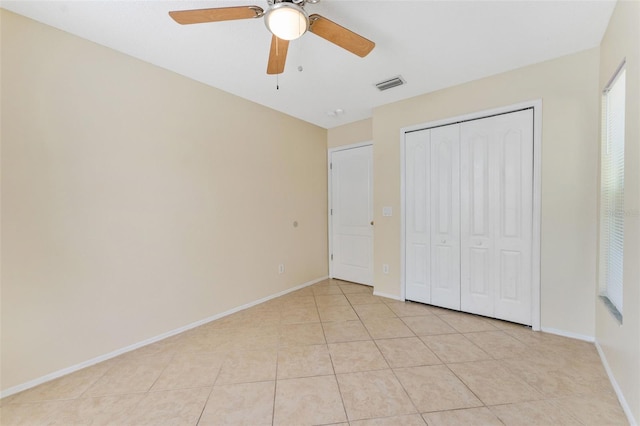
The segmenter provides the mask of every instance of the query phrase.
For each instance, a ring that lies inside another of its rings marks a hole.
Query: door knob
[[[446,242],[445,238],[444,240],[443,238],[441,241],[442,244],[445,244]]]
[[[372,221],[369,223],[373,226],[374,225],[374,221]]]

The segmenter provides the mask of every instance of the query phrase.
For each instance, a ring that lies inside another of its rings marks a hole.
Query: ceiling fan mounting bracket
[[[256,15],[255,16],[254,18],[258,18],[263,17],[265,13],[263,9],[261,7],[255,6],[249,6],[247,7],[254,11]]]
[[[304,7],[307,3],[310,4],[316,4],[321,0],[266,0],[269,5],[269,6],[273,6],[279,3],[292,3],[301,7]]]

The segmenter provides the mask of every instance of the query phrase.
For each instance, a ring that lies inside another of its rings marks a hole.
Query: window
[[[605,89],[603,95],[602,110],[603,114],[601,160],[600,170],[601,176],[600,207],[599,283],[600,293],[605,302],[616,317],[622,323],[623,303],[623,268],[624,222],[625,215],[624,202],[624,155],[625,111],[625,68],[623,64]]]

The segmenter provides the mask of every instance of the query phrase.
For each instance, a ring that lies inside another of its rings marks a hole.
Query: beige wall
[[[450,88],[377,108],[371,121],[367,120],[328,130],[328,148],[366,140],[372,131],[374,143],[374,212],[376,224],[374,239],[374,282],[376,292],[397,297],[401,294],[400,271],[400,201],[400,130],[404,127],[537,99],[543,100],[541,283],[542,327],[587,337],[594,337],[595,263],[597,212],[597,202],[594,190],[597,184],[598,128],[598,48]],[[393,217],[381,217],[382,206],[393,206]],[[382,263],[390,264],[390,274],[382,274]]]
[[[400,163],[400,132],[403,127],[537,99],[543,101],[542,134],[541,312],[541,326],[583,336],[594,336],[595,265],[597,208],[595,189],[597,178],[598,132],[598,48],[583,52],[376,108],[373,115],[374,167],[375,244],[374,255],[375,269],[374,282],[376,292],[397,296],[401,294],[400,271],[401,220]],[[393,206],[393,217],[381,217],[382,206]],[[390,264],[390,273],[385,276],[380,268],[383,263]]]
[[[640,422],[640,310],[640,196],[640,1],[619,1],[613,14],[601,45],[600,74],[600,91],[602,91],[621,63],[626,57],[626,120],[625,143],[625,211],[623,310],[623,324],[619,325],[600,300],[596,300],[596,337],[613,375],[622,392],[636,422]]]
[[[325,130],[3,10],[1,16],[2,46],[1,106],[2,110],[2,287],[1,324],[2,390],[12,387],[326,275],[327,269],[326,140]],[[285,274],[276,273],[279,262],[287,265]]]
[[[400,296],[400,128],[539,98],[543,99],[541,297],[543,327],[596,339],[635,422],[640,421],[640,311],[634,308],[640,306],[640,163],[640,12],[639,1],[619,1],[600,48],[539,64],[378,108],[374,112],[373,119],[331,129],[328,135],[328,148],[366,140],[373,131],[375,187],[375,292]],[[625,312],[623,325],[619,325],[596,296],[597,208],[600,94],[619,65],[625,57],[627,66],[627,110],[625,150],[625,231],[624,294]],[[380,216],[384,205],[393,206],[396,213],[392,218]],[[384,262],[391,265],[390,275],[382,275],[381,266]]]
[[[372,141],[373,137],[372,118],[359,121],[327,130],[327,148],[334,148],[340,146]]]

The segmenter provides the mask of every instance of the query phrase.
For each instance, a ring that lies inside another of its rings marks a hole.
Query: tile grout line
[[[104,373],[101,375],[87,387],[88,388],[75,398],[73,399],[79,399],[87,397],[87,398],[91,398],[91,397],[85,394],[100,380],[104,377],[105,377],[107,373],[113,369],[114,367],[122,362],[122,360],[116,360],[112,366],[106,369]],[[92,366],[90,367],[86,367],[89,368],[94,367]]]
[[[173,353],[170,358],[169,360],[160,373],[153,382],[150,386],[145,393],[148,394],[158,381],[159,379],[162,375],[167,369],[177,354]]]
[[[220,366],[217,371],[216,376],[213,380],[212,385],[204,405],[203,406],[195,426],[199,425],[200,422],[208,404],[214,389],[217,381],[219,377],[223,366],[225,361],[226,361],[227,353],[225,352],[223,357],[225,358],[222,362],[221,360]]]
[[[205,410],[213,392],[214,386],[212,385],[210,389],[204,404],[201,410],[195,425],[198,426],[201,420]]]
[[[426,424],[419,411],[415,403],[402,383],[398,377],[395,371],[391,366],[389,362],[380,348],[376,340],[371,333],[362,320],[362,319],[354,307],[351,301],[347,297],[347,300],[352,308],[356,314],[360,319],[372,340],[375,346],[387,364],[393,376],[400,386],[404,392],[407,398],[411,403],[414,409],[416,414],[420,416],[424,423]],[[391,310],[396,318],[401,318],[385,304],[382,304]],[[408,327],[407,327],[413,335],[413,337],[417,337],[413,331]],[[372,370],[375,371],[382,371],[380,370]],[[388,417],[394,417],[393,415]],[[404,324],[402,320],[400,321]]]
[[[280,352],[281,348],[282,326],[286,326],[286,324],[283,324],[283,314],[279,312],[278,331],[278,340],[276,350],[276,368],[274,382],[274,390],[272,407],[271,424],[273,426],[275,423],[276,406],[276,402],[278,386],[278,366],[280,358]]]
[[[327,350],[329,354],[330,359],[333,371],[333,376],[340,395],[341,401],[343,408],[343,413],[344,411],[346,421],[350,424],[350,418],[346,409],[346,405],[344,399],[343,392],[337,379],[337,374],[335,368],[333,357],[330,350],[328,346],[328,341],[327,344]],[[338,287],[343,295],[346,299],[346,297],[338,283]],[[324,334],[324,325],[322,325],[323,331]],[[350,303],[348,299],[346,301]],[[326,340],[326,334],[325,336],[325,342]],[[323,324],[322,322],[321,320],[321,324]],[[315,301],[315,294],[314,299]],[[316,305],[317,307],[317,300]]]

